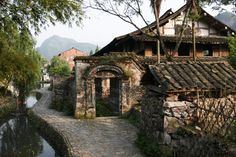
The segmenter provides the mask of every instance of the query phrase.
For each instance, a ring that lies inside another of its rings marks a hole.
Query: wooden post
[[[192,37],[193,51],[193,61],[196,61],[196,45],[195,32],[195,20],[192,20]]]
[[[157,38],[157,44],[156,42],[157,46],[157,64],[160,64],[160,42]]]

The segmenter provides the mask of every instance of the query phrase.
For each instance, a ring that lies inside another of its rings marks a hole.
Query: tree
[[[49,67],[49,74],[53,76],[69,76],[71,72],[69,66],[69,65],[66,61],[62,60],[58,57],[54,56],[51,61],[51,65]]]
[[[229,60],[230,64],[235,68],[236,68],[236,37],[231,36],[231,37],[228,38],[228,43],[230,51]]]
[[[30,29],[33,29],[36,34],[40,31],[41,28],[46,28],[48,25],[48,23],[55,24],[55,22],[67,23],[70,25],[73,21],[78,25],[80,24],[84,13],[82,10],[82,1],[72,0],[27,0],[1,0],[0,3],[0,84],[6,88],[9,86],[10,82],[13,82],[14,86],[18,89],[20,102],[23,103],[25,98],[29,93],[35,86],[40,77],[40,66],[43,61],[42,57],[35,51],[35,44],[31,34]]]
[[[1,0],[0,5],[0,31],[11,32],[9,31],[17,30],[21,32],[21,30],[29,30],[32,26],[36,32],[36,33],[40,31],[40,28],[47,27],[48,22],[55,24],[55,22],[67,23],[68,21],[70,25],[73,21],[80,25],[84,12],[82,10],[82,0],[59,0],[61,1],[55,0],[12,0],[14,1],[6,0]]]
[[[98,45],[97,44],[95,51],[96,54],[100,49]]]
[[[35,44],[31,36],[26,32],[21,32],[15,31],[11,40],[7,39],[10,38],[4,33],[0,32],[0,83],[5,89],[7,92],[7,88],[11,82],[18,91],[19,95],[18,96],[18,104],[22,112],[25,108],[24,103],[25,99],[29,94],[31,90],[35,88],[40,78],[40,70],[42,58],[36,50],[35,52],[34,46]]]
[[[217,9],[221,9],[221,6],[224,5],[233,5],[235,10],[236,6],[236,1],[234,0],[201,0],[199,1],[206,5],[212,5],[212,4],[216,6],[213,8]]]
[[[94,53],[93,50],[90,50],[89,56],[90,55],[91,57]]]

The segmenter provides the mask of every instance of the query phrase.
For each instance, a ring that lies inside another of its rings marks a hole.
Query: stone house
[[[68,62],[70,69],[71,70],[73,70],[74,65],[74,61],[73,61],[76,56],[87,56],[87,53],[79,50],[73,47],[70,49],[65,51],[58,54],[58,57],[63,60],[67,62]]]

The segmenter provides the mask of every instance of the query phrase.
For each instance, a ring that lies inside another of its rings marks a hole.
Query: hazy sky
[[[43,41],[51,36],[56,35],[63,37],[66,37],[74,39],[79,42],[88,42],[99,46],[102,47],[104,46],[114,39],[115,37],[126,34],[132,31],[137,30],[132,26],[124,22],[118,18],[102,12],[93,10],[87,10],[86,12],[87,18],[83,20],[83,26],[81,27],[76,26],[68,27],[67,25],[57,24],[55,25],[57,26],[51,26],[46,29],[47,30],[42,29],[41,33],[38,34],[35,38],[37,42],[37,47],[41,45]],[[178,10],[183,4],[184,6],[184,1],[182,0],[164,0],[161,13],[163,13],[170,8],[174,11]],[[153,18],[153,14],[152,16],[149,6],[149,3],[143,5],[143,7],[146,14],[146,17],[152,22]],[[213,12],[209,9],[207,9],[209,13]],[[213,15],[217,13],[212,13]],[[144,0],[147,2],[150,2],[148,1]]]

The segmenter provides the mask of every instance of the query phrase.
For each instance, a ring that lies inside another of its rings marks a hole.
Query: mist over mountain
[[[220,13],[216,16],[216,20],[217,19],[225,24],[229,26],[235,30],[236,30],[236,14],[229,12],[225,11],[227,12]]]
[[[77,49],[88,53],[88,55],[91,50],[94,51],[95,51],[96,47],[96,45],[89,43],[77,42],[76,40],[68,38],[66,38],[54,35],[54,36],[51,37],[45,40],[40,47],[37,48],[37,49],[45,58],[49,60],[54,56],[58,55],[59,53],[70,49],[73,47]]]

